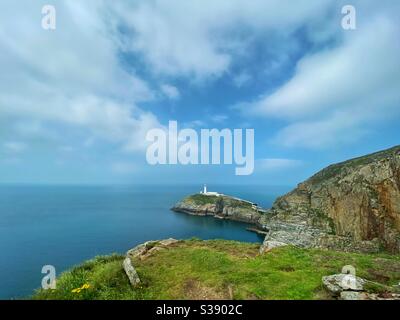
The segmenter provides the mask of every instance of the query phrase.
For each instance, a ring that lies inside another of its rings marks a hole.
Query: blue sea
[[[136,245],[149,240],[163,239],[171,237],[181,239],[196,237],[203,239],[227,239],[251,242],[262,242],[262,237],[246,230],[246,224],[231,221],[215,219],[211,217],[198,217],[170,211],[171,207],[179,200],[189,194],[198,192],[201,186],[51,186],[2,185],[0,189],[0,299],[24,298],[32,294],[34,289],[40,287],[42,277],[41,270],[44,265],[54,265],[58,276],[63,271],[92,257],[116,252],[123,253]],[[282,187],[276,188],[264,186],[212,186],[213,190],[250,200],[266,208],[270,207],[275,198],[290,189]]]

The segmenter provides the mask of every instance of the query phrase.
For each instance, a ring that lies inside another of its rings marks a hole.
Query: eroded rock
[[[283,242],[275,241],[273,241],[265,240],[260,248],[259,253],[262,254],[268,252],[273,249],[276,248],[284,246],[287,246],[287,244]]]
[[[131,259],[128,257],[126,257],[123,262],[123,267],[125,271],[126,275],[127,275],[132,286],[135,287],[140,283],[140,279],[135,269],[132,264]]]
[[[363,292],[347,291],[343,291],[340,295],[340,299],[343,300],[400,300],[400,294],[392,293],[384,293],[380,294]]]
[[[323,284],[331,294],[336,295],[340,295],[341,292],[349,290],[352,291],[363,291],[364,285],[366,282],[365,280],[359,277],[349,274],[333,274],[335,275],[325,276],[322,279]]]
[[[369,299],[368,294],[364,292],[350,291],[342,291],[340,294],[340,299],[343,300],[367,300]]]
[[[169,238],[169,239],[153,241],[149,241],[139,245],[131,249],[127,252],[127,257],[134,259],[138,258],[139,259],[143,259],[147,257],[153,253],[160,250],[164,249],[173,244],[178,242],[180,241],[172,238]]]

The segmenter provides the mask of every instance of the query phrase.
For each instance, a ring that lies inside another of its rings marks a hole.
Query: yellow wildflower
[[[90,285],[86,283],[87,284],[83,284],[81,287],[73,289],[71,292],[75,293],[79,293],[83,290],[90,288]]]

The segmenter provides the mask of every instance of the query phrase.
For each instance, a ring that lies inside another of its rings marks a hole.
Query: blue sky
[[[170,183],[215,184],[220,183],[294,185],[329,164],[399,144],[400,96],[400,26],[398,20],[400,5],[397,1],[377,1],[266,0],[242,1],[236,0],[204,1],[155,0],[151,1],[53,1],[56,11],[56,30],[46,31],[41,28],[41,10],[46,1],[7,1],[0,3],[0,67],[0,183],[71,183],[75,184],[122,183]],[[149,129],[167,126],[170,120],[178,121],[180,128],[255,128],[255,172],[250,176],[235,176],[232,166],[185,166],[179,165],[151,166],[146,163],[146,133]],[[357,30],[345,30],[341,27],[342,7],[345,3],[356,7]]]

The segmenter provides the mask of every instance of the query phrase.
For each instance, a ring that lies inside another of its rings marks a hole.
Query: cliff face
[[[259,224],[270,231],[266,239],[285,242],[307,247],[325,247],[349,251],[377,251],[383,248],[394,253],[400,252],[400,145],[390,149],[330,166],[319,172],[304,182],[299,184],[297,188],[276,200],[268,215],[262,217]]]
[[[253,207],[251,203],[224,195],[217,196],[211,195],[196,194],[187,197],[175,205],[171,210],[178,212],[182,212],[194,215],[205,216],[213,216],[217,218],[223,218],[250,223],[257,223],[259,220],[261,215],[255,207]]]

